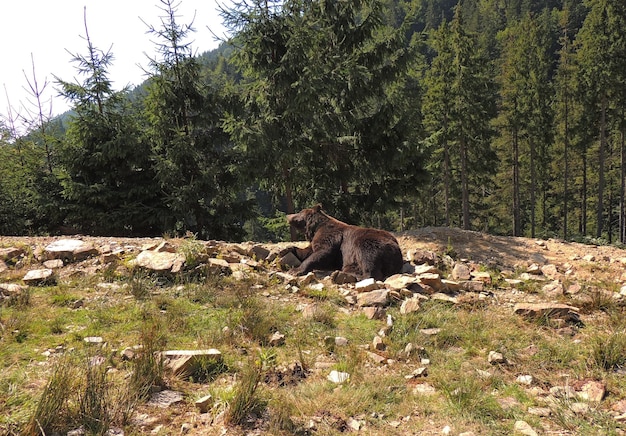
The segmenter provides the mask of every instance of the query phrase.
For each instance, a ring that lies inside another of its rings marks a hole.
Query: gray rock
[[[206,368],[211,365],[219,365],[223,360],[222,353],[216,349],[206,349],[204,350],[169,350],[162,353],[164,359],[165,367],[171,370],[174,375],[178,377],[185,378],[191,377],[203,368]]]
[[[578,313],[579,309],[575,307],[559,303],[519,303],[514,306],[514,313],[531,319],[546,318],[562,318],[568,321],[575,322],[579,322],[580,320]]]
[[[175,391],[169,390],[165,390],[153,394],[148,402],[148,406],[164,408],[167,408],[175,404],[182,403],[183,401],[183,397],[182,393]]]
[[[471,278],[471,274],[470,270],[468,266],[462,263],[456,263],[452,271],[452,278],[455,280],[468,280]]]
[[[149,250],[143,250],[136,258],[134,262],[136,266],[158,272],[171,272],[173,267],[178,263],[185,260],[181,254],[168,252],[160,252]]]
[[[418,311],[420,308],[420,304],[421,300],[417,298],[412,298],[404,300],[400,308],[400,313],[402,314],[406,314]]]
[[[46,269],[42,269],[32,270],[28,271],[22,280],[28,285],[41,285],[53,283],[57,280],[52,269]]]
[[[368,292],[363,292],[357,295],[357,305],[361,307],[368,306],[374,306],[383,307],[388,304],[388,298],[389,290],[385,289],[381,289]]]
[[[46,260],[56,259],[60,259],[66,262],[80,261],[99,254],[98,250],[91,244],[78,239],[60,239],[46,246],[44,250],[44,256]]]

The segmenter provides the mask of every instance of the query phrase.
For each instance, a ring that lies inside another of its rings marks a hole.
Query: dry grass
[[[426,301],[416,313],[401,314],[397,305],[386,308],[395,323],[382,339],[387,348],[375,352],[388,360],[383,364],[372,361],[371,342],[386,325],[386,320],[370,320],[357,308],[348,304],[340,291],[330,285],[320,289],[304,287],[298,293],[274,279],[252,273],[244,280],[221,276],[160,277],[128,268],[121,261],[118,268],[107,268],[84,278],[61,278],[55,286],[32,287],[22,300],[0,307],[0,434],[58,434],[82,427],[90,434],[103,434],[111,427],[123,427],[128,434],[144,434],[161,425],[161,434],[179,434],[182,423],[194,423],[190,434],[219,434],[225,425],[234,433],[334,435],[360,428],[363,435],[440,434],[447,425],[455,435],[469,430],[477,434],[512,434],[514,422],[522,419],[544,434],[617,434],[624,426],[613,418],[612,406],[626,398],[626,382],[621,374],[626,364],[626,320],[624,306],[612,296],[618,288],[603,275],[597,281],[585,276],[580,294],[559,296],[559,300],[582,308],[583,326],[571,326],[549,319],[530,321],[512,314],[513,302],[543,299],[540,284],[521,286],[514,292],[503,289],[507,284],[496,269],[490,269],[494,284],[479,303]],[[174,378],[165,370],[160,350],[219,348],[225,360],[217,366],[203,367],[189,379]],[[608,394],[600,404],[591,404],[586,412],[579,412],[576,398],[550,398],[550,389],[588,379],[603,381]],[[183,392],[186,401],[165,411],[145,405],[153,392],[164,387]],[[203,254],[200,242],[187,240],[184,254],[190,262],[198,262]],[[191,400],[211,393],[215,401],[203,419]],[[331,370],[350,373],[350,378],[340,385],[326,379]],[[502,353],[508,362],[492,366],[487,360],[490,350]],[[122,360],[119,350],[139,345],[135,360]],[[83,343],[86,336],[103,336],[105,344],[94,348]],[[286,336],[284,345],[271,347],[268,339],[277,331]],[[156,424],[139,426],[134,418],[139,414],[155,418]],[[550,407],[551,414],[543,418],[528,412],[535,407]],[[445,240],[443,245],[465,257],[465,248]],[[16,282],[21,275],[9,270],[0,279]],[[520,375],[533,375],[530,387],[517,380]],[[421,378],[411,376],[421,366],[428,370]],[[334,345],[334,337],[347,338],[347,345]],[[305,317],[301,308],[313,305],[317,308]],[[289,368],[297,363],[300,373],[291,374]],[[410,343],[415,351],[407,356],[405,351]]]

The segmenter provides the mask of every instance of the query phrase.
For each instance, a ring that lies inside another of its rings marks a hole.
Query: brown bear
[[[347,224],[328,215],[322,210],[322,206],[318,204],[314,207],[305,209],[298,213],[287,215],[288,224],[304,235],[311,245],[304,249],[294,248],[292,251],[303,263],[292,272],[299,275],[305,274],[313,270],[340,270],[354,275],[360,279],[372,277],[377,280],[383,280],[387,277],[400,272],[403,265],[402,253],[397,240],[391,233],[379,229],[365,228]]]

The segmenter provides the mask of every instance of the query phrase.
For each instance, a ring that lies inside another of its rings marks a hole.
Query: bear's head
[[[287,215],[288,224],[300,233],[304,234],[307,240],[311,241],[317,229],[330,218],[323,212],[321,203],[309,208],[304,209],[298,213]]]

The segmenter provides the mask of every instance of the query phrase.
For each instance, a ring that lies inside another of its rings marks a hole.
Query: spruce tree
[[[114,58],[110,51],[105,52],[99,49],[92,43],[85,23],[87,54],[75,54],[72,59],[78,72],[85,80],[81,83],[70,82],[58,79],[62,95],[73,104],[73,112],[66,135],[61,147],[61,161],[64,167],[60,174],[64,196],[68,202],[67,209],[67,224],[86,232],[98,234],[154,234],[158,229],[156,225],[157,218],[154,212],[156,200],[153,182],[154,175],[150,167],[148,146],[141,140],[136,117],[129,106],[125,90],[114,91],[107,73]]]
[[[178,3],[170,0],[161,0],[160,8],[163,14],[160,27],[149,26],[149,32],[154,35],[159,57],[150,61],[151,74],[148,80],[144,114],[146,121],[146,138],[151,145],[151,157],[160,200],[158,215],[162,230],[177,234],[194,233],[204,238],[236,240],[243,236],[242,222],[251,214],[246,197],[242,196],[238,177],[237,158],[221,125],[225,101],[219,88],[220,84],[203,75],[201,65],[193,55],[191,44],[188,39],[193,30],[193,23],[184,25],[177,22]]]

